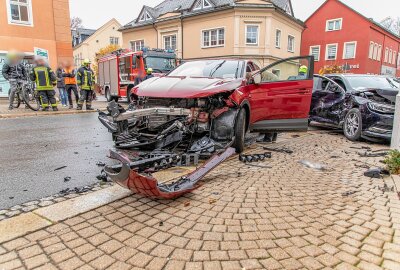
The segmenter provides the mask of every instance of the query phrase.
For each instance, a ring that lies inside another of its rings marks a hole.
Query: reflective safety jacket
[[[55,74],[50,67],[44,66],[37,66],[32,69],[32,70],[30,74],[30,79],[36,83],[36,90],[41,91],[55,90],[54,89],[54,87],[57,83],[57,78]]]
[[[81,90],[92,90],[94,89],[95,79],[94,71],[90,68],[88,68],[84,66],[83,66],[78,70],[77,75],[77,83]]]

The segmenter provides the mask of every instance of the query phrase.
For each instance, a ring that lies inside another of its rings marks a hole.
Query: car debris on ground
[[[327,170],[327,166],[323,164],[318,163],[307,160],[303,160],[299,161],[299,163],[309,168],[318,170],[322,171],[326,171]]]

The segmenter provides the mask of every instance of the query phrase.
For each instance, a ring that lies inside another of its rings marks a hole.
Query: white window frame
[[[331,19],[326,21],[326,32],[338,31],[342,30],[343,24],[343,18],[338,18],[334,19]],[[340,27],[339,29],[335,29],[335,23],[336,21],[340,21]],[[329,24],[330,22],[334,22],[334,28],[333,30],[329,30]]]
[[[393,51],[392,62],[393,65],[397,64],[396,63],[397,51]]]
[[[346,42],[344,43],[343,52],[343,59],[354,59],[356,58],[357,50],[357,41],[349,41],[351,42]],[[350,44],[354,44],[354,56],[352,57],[346,58],[346,46]]]
[[[149,13],[145,10],[144,10],[139,19],[139,22],[143,22],[145,21],[152,20],[152,18]]]
[[[260,33],[260,25],[258,24],[245,24],[245,44],[249,46],[257,46],[259,45]],[[256,43],[248,43],[247,41],[248,27],[255,27],[257,28],[257,32]]]
[[[381,61],[382,57],[382,45],[379,45],[378,48],[378,56],[377,61]]]
[[[137,40],[131,40],[129,44],[130,44],[130,49],[133,51],[139,51],[143,48],[145,47],[145,40],[143,39],[139,39]],[[139,49],[138,48],[137,50],[138,46],[137,47],[138,43],[140,43],[140,46],[142,42],[143,46]],[[134,44],[134,49],[132,45]]]
[[[385,49],[385,53],[384,62],[387,63],[388,61],[389,49],[387,46]]]
[[[291,35],[288,35],[287,41],[288,41],[287,47],[287,51],[291,53],[294,53],[296,48],[296,40],[295,36]],[[291,37],[293,40],[293,48],[290,48],[289,45],[290,45],[289,41]]]
[[[16,5],[20,5],[27,6],[29,20],[27,22],[23,21],[14,20],[12,19],[11,10],[11,3],[14,1],[12,0],[6,0],[7,10],[8,20],[8,24],[14,25],[25,26],[33,27],[34,26],[33,19],[32,4],[32,0],[27,0],[27,2],[26,4],[17,2]]]
[[[387,61],[390,65],[392,62],[393,50],[391,49],[389,49],[389,54],[388,61]]]
[[[369,59],[373,59],[374,47],[374,45],[375,43],[371,41],[370,43],[369,50]]]
[[[334,43],[330,44],[327,44],[326,47],[325,60],[330,61],[331,61],[337,60],[338,51],[339,47],[338,43]],[[329,59],[329,47],[332,46],[336,46],[336,51],[335,58],[333,59]]]
[[[119,37],[111,36],[110,39],[110,45],[119,45]],[[118,41],[117,43],[115,42]]]
[[[400,69],[400,53],[399,51],[397,58],[398,56],[397,61],[397,68]]]
[[[193,10],[199,10],[209,8],[213,7],[212,6],[211,2],[210,2],[207,0],[199,0],[201,3],[200,7],[193,8]],[[199,1],[196,1],[196,5],[197,3]],[[205,3],[209,4],[207,5],[207,7]]]
[[[280,29],[276,29],[275,36],[275,47],[279,49],[281,48],[282,32],[282,30]],[[278,37],[278,31],[279,33],[279,40]]]
[[[308,54],[313,55],[312,52],[313,48],[318,48],[318,58],[314,58],[315,63],[316,62],[320,61],[321,49],[321,45],[312,45],[314,46],[310,46],[310,53]]]
[[[167,38],[171,38],[171,46],[172,44],[172,37],[175,37],[176,42],[175,47],[176,47],[175,50],[179,49],[178,48],[178,38],[176,33],[174,34],[167,34],[162,36],[162,38],[163,46],[164,50],[170,49],[166,47],[166,44],[165,39]]]
[[[226,41],[226,27],[224,26],[222,27],[206,29],[202,29],[200,35],[201,35],[200,42],[201,42],[200,47],[203,49],[221,47],[225,47]],[[211,45],[211,32],[213,31],[216,30],[217,32],[217,45]],[[222,30],[224,31],[224,40],[223,44],[219,44],[219,31]],[[207,32],[209,33],[209,46],[204,45],[204,33]]]
[[[377,43],[374,43],[373,58],[373,60],[377,60],[378,59],[379,47]]]

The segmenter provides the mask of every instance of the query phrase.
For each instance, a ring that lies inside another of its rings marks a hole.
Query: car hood
[[[243,83],[243,79],[232,79],[210,78],[179,77],[165,76],[160,78],[152,78],[143,82],[133,90],[133,93],[139,96],[162,98],[199,98],[211,96],[220,93],[232,91],[238,88]]]
[[[374,93],[379,96],[384,98],[385,99],[389,102],[394,103],[396,102],[396,96],[398,95],[399,91],[398,89],[394,89],[391,88],[387,89],[367,89],[360,92],[366,93],[367,92]]]

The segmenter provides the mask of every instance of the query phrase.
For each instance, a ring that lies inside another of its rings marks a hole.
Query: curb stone
[[[131,192],[118,185],[114,185],[114,186],[85,195],[65,201],[27,213],[6,220],[0,221],[0,244],[4,243],[27,234],[44,228],[59,222],[100,207],[107,204],[124,198],[132,194]]]
[[[93,113],[98,112],[97,110],[91,111],[79,111],[75,110],[73,111],[68,111],[48,112],[39,112],[29,113],[9,114],[0,114],[0,119],[6,119],[13,118],[26,117],[45,116],[67,115],[80,114]],[[105,111],[107,109],[98,109],[101,111]]]

